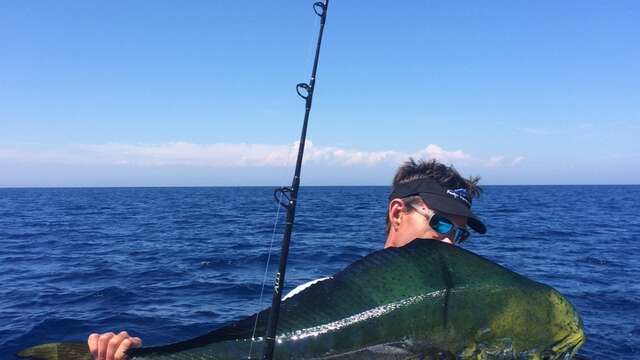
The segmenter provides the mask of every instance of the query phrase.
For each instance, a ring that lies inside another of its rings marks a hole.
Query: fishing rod
[[[276,333],[282,295],[282,289],[284,288],[285,274],[289,249],[295,214],[295,210],[300,181],[300,177],[307,130],[308,121],[312,103],[322,38],[328,8],[329,0],[314,2],[313,7],[314,11],[320,18],[320,27],[316,47],[314,63],[309,83],[300,83],[296,85],[296,90],[299,96],[305,100],[305,113],[294,174],[291,186],[278,188],[274,192],[274,196],[279,204],[287,210],[284,232],[278,271],[275,276],[273,297],[269,317],[264,343],[262,358],[264,360],[272,360],[276,338]]]

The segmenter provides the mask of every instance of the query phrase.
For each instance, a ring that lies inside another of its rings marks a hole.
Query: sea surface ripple
[[[13,353],[25,347],[51,341],[84,341],[89,333],[124,329],[143,338],[145,345],[160,344],[190,338],[267,306],[280,243],[284,213],[277,211],[271,187],[196,187],[186,188],[0,188],[0,320],[0,359],[13,359]],[[530,278],[551,285],[567,296],[582,314],[588,339],[581,353],[594,359],[640,359],[640,186],[488,186],[473,208],[485,221],[489,230],[485,236],[475,235],[463,246]],[[383,247],[387,187],[361,187],[301,187],[285,287],[287,291],[305,281],[333,274],[368,253]],[[273,232],[276,236],[264,299],[258,299]]]

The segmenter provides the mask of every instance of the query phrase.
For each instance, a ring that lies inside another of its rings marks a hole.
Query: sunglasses
[[[465,227],[460,227],[455,225],[452,221],[440,214],[429,209],[429,213],[426,215],[419,211],[418,208],[411,204],[407,204],[410,206],[420,214],[426,217],[429,225],[433,230],[442,235],[450,235],[453,231],[454,233],[452,241],[456,244],[458,244],[463,242],[469,238],[471,234]]]

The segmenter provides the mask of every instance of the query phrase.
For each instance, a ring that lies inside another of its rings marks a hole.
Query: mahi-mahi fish
[[[282,302],[274,358],[279,359],[572,359],[585,340],[581,318],[569,301],[553,288],[531,280],[469,251],[437,241],[415,241],[406,246],[377,251],[357,261],[327,280],[318,282]],[[263,338],[251,336],[258,316],[256,334],[264,334],[269,308],[259,313],[190,340],[167,345],[128,350],[127,357],[132,360],[233,359],[259,358]],[[36,359],[91,359],[86,343],[55,343],[36,346],[22,351],[17,355]]]

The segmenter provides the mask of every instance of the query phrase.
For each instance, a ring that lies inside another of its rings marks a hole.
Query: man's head
[[[445,165],[434,160],[426,161],[417,161],[410,159],[398,169],[394,178],[392,191],[390,196],[386,220],[387,224],[387,241],[384,247],[396,247],[405,245],[416,238],[434,239],[452,243],[463,240],[467,226],[479,233],[485,233],[486,229],[484,225],[471,211],[472,198],[480,195],[481,189],[478,185],[479,177],[464,178],[451,166]]]

